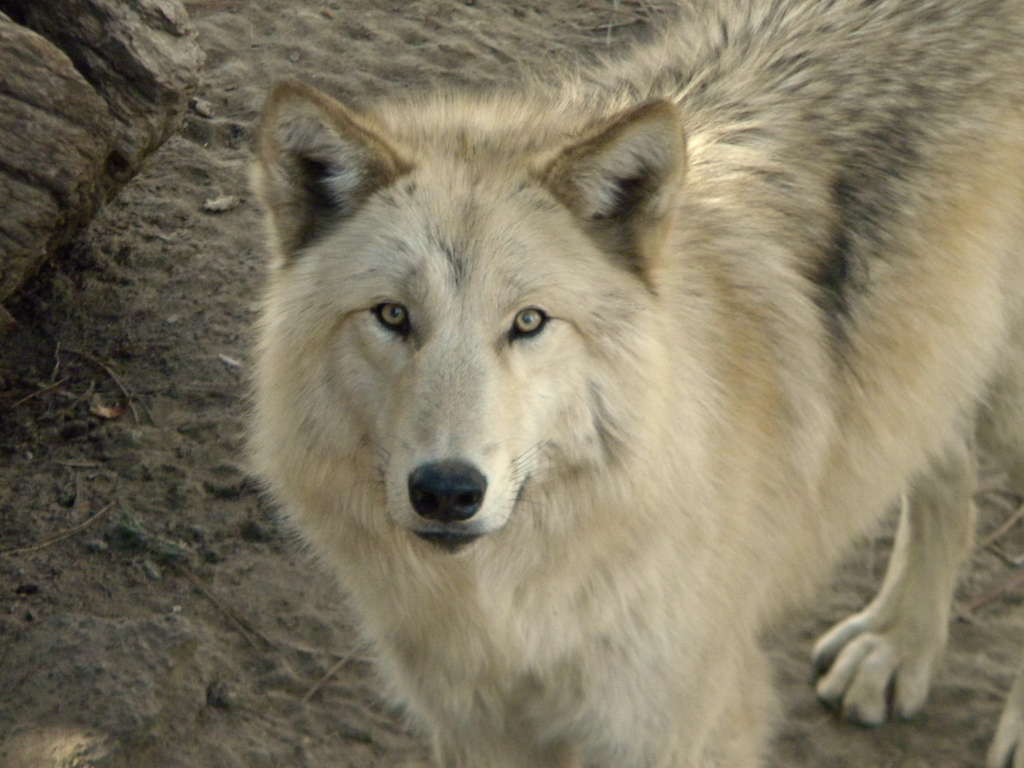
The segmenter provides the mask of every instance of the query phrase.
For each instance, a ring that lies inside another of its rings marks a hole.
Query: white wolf
[[[281,84],[270,96],[262,121],[253,182],[266,209],[274,255],[262,317],[252,444],[256,465],[298,529],[340,577],[392,691],[432,738],[438,765],[461,768],[750,768],[762,760],[775,708],[757,632],[787,604],[810,593],[839,553],[901,494],[905,501],[893,564],[878,599],[818,643],[819,694],[866,723],[885,719],[890,683],[896,712],[910,715],[923,704],[934,662],[943,648],[954,574],[970,539],[973,429],[1023,469],[1024,5],[1020,0],[692,0],[671,33],[618,61],[497,94],[439,93],[352,108],[300,83]],[[1024,766],[1024,690],[1017,686],[990,755],[990,766]]]

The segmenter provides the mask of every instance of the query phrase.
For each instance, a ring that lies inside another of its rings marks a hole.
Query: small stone
[[[230,123],[222,132],[222,136],[224,143],[228,148],[235,149],[241,148],[246,142],[248,138],[248,132],[244,126],[238,123]]]
[[[205,200],[202,206],[202,210],[209,213],[221,213],[229,211],[237,207],[241,201],[239,197],[234,195],[222,195],[218,197]]]
[[[164,564],[177,564],[189,562],[191,551],[183,542],[163,536],[155,536],[150,539],[148,546],[149,553],[154,557],[157,562]]]
[[[219,680],[214,680],[209,683],[206,690],[206,702],[208,706],[226,710],[232,708],[234,701],[231,691],[227,684]]]
[[[77,494],[73,485],[69,485],[63,488],[58,488],[56,493],[57,497],[57,502],[63,507],[70,509],[75,503]]]
[[[200,551],[200,556],[205,563],[212,564],[222,563],[225,559],[223,554],[217,550],[210,548],[205,548]]]
[[[145,531],[137,521],[127,518],[112,527],[106,535],[107,542],[115,551],[128,552],[140,551],[148,545],[149,537]]]
[[[154,581],[158,581],[162,579],[162,572],[151,560],[145,560],[142,564],[142,569],[149,578]]]
[[[197,98],[193,98],[190,103],[192,110],[201,117],[208,119],[214,117],[215,112],[212,104],[208,100]]]
[[[101,553],[109,551],[109,546],[106,541],[98,538],[93,538],[85,541],[84,546],[87,552],[94,553]]]

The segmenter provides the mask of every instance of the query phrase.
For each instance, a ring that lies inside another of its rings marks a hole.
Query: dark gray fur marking
[[[818,287],[815,299],[823,314],[829,334],[837,344],[845,343],[847,336],[846,324],[850,314],[848,283],[851,277],[853,252],[849,219],[853,197],[853,192],[848,181],[841,175],[833,184],[833,194],[834,204],[838,212],[838,220],[822,258],[811,278]]]
[[[464,282],[469,269],[469,263],[464,251],[439,233],[433,232],[431,238],[430,246],[442,253],[449,268],[449,275],[455,288],[459,288]]]

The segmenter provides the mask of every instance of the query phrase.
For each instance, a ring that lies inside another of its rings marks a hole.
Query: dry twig
[[[0,556],[8,556],[41,550],[54,544],[70,537],[91,525],[115,506],[115,502],[111,502],[96,513],[81,523],[60,533],[45,539],[33,545],[3,550],[0,550]]]
[[[355,652],[353,651],[339,658],[317,682],[313,684],[299,702],[304,705],[307,704],[312,697],[316,694],[318,690],[332,678],[349,660],[353,658]]]
[[[979,551],[989,548],[1004,535],[1019,521],[1024,517],[1024,503],[1021,503],[1005,522],[1004,522],[978,546]]]
[[[244,4],[239,0],[196,0],[196,1],[184,3],[186,9],[190,13],[201,11],[227,9],[236,8]]]
[[[275,646],[271,641],[245,619],[234,612],[207,589],[185,564],[179,564],[176,569],[202,594],[216,607],[235,624],[245,639],[254,647],[258,647],[257,640],[269,649]]]
[[[1024,571],[1017,571],[988,591],[966,604],[962,613],[968,618],[980,608],[995,600],[1005,593],[1018,587],[1024,584]]]
[[[110,366],[91,354],[82,351],[69,348],[65,348],[65,351],[70,352],[88,361],[101,368],[111,379],[120,390],[125,398],[134,420],[136,424],[141,423],[134,402],[134,397]],[[152,423],[153,421],[152,415],[147,411],[147,415]]]
[[[10,407],[12,410],[17,407],[39,395],[56,388],[68,380],[64,377],[63,379],[42,387],[26,395],[13,403]]]
[[[987,546],[985,550],[994,555],[1010,568],[1020,568],[1024,563],[1024,555],[1020,555],[1012,556],[1008,554],[996,543],[992,543]]]
[[[97,462],[92,461],[66,460],[55,460],[54,463],[58,465],[76,469],[100,469],[103,465]]]

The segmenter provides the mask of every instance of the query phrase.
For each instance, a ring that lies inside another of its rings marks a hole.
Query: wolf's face
[[[634,396],[618,371],[633,370],[639,353],[652,292],[642,254],[653,250],[668,207],[663,192],[681,172],[681,136],[672,107],[652,104],[545,156],[502,158],[497,150],[413,151],[312,89],[292,85],[273,96],[264,119],[256,184],[268,210],[278,250],[265,343],[280,347],[275,359],[288,361],[289,350],[314,345],[316,365],[297,362],[275,375],[274,391],[283,389],[302,433],[288,438],[322,443],[321,452],[368,454],[383,489],[387,518],[423,539],[452,550],[506,525],[529,485],[541,487],[549,473],[577,471],[615,458],[627,416],[614,406]]]

